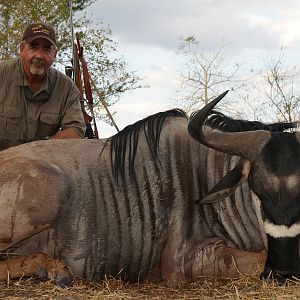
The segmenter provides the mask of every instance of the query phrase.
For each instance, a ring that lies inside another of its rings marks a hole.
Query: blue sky
[[[256,67],[263,63],[267,51],[279,51],[282,46],[286,52],[286,59],[293,64],[299,65],[300,31],[300,1],[282,0],[254,0],[250,1],[242,0],[120,0],[98,0],[86,10],[88,15],[103,22],[105,26],[110,26],[113,39],[119,43],[119,51],[128,63],[130,70],[137,70],[146,83],[150,85],[150,88],[133,91],[126,94],[110,109],[117,112],[115,118],[117,124],[121,128],[156,112],[174,107],[175,92],[179,87],[178,72],[182,63],[176,54],[180,41],[180,37],[193,35],[208,48],[213,49],[224,38],[231,43],[227,55],[245,59]],[[99,123],[99,129],[101,137],[109,136],[115,133],[114,128]]]

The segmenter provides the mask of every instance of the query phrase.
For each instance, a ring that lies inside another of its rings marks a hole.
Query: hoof
[[[44,267],[39,266],[36,271],[36,274],[39,279],[44,280],[48,280],[48,273],[46,268]]]
[[[71,287],[73,283],[73,279],[69,276],[65,275],[56,275],[54,279],[55,284],[60,287],[63,288]]]
[[[73,281],[72,277],[69,276],[64,274],[59,274],[55,276],[54,277],[54,283],[58,286],[62,288],[66,288],[72,286]],[[36,271],[36,274],[39,279],[45,281],[50,279],[48,275],[48,272],[46,268],[44,267],[38,267]]]
[[[272,283],[270,282],[275,281],[280,284],[284,284],[287,280],[300,279],[299,272],[288,272],[273,270],[273,271],[268,269],[261,273],[260,278],[267,282],[268,283]]]

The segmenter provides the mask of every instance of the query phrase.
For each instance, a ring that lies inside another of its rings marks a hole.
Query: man
[[[52,67],[51,67],[56,58],[57,50],[55,31],[48,25],[39,23],[30,25],[25,29],[20,47],[20,54],[18,58],[0,62],[0,150],[20,144],[36,140],[47,139],[84,138],[85,128],[79,99],[80,93],[76,86],[70,78]]]

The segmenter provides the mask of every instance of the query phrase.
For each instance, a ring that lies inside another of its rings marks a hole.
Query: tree
[[[235,77],[241,66],[239,63],[228,64],[225,58],[225,48],[229,45],[225,45],[223,41],[214,51],[208,51],[200,47],[199,41],[193,36],[190,36],[183,39],[179,47],[178,54],[183,56],[184,64],[183,68],[180,72],[180,79],[181,81],[179,94],[182,94],[181,99],[181,106],[188,111],[197,109],[201,106],[206,104],[219,93],[227,89],[231,89],[234,83],[235,87],[241,83]]]
[[[0,36],[0,60],[11,58],[18,54],[18,46],[21,41],[22,33],[25,27],[31,23],[38,22],[43,22],[51,24],[59,34],[58,36],[59,44],[62,48],[66,47],[65,39],[62,37],[69,36],[70,27],[69,24],[69,10],[68,1],[64,0],[53,0],[45,1],[41,4],[41,0],[26,0],[20,1],[0,0],[0,27],[1,31]],[[74,0],[73,8],[75,12],[82,10],[94,2],[96,0]]]
[[[80,39],[81,43],[84,47],[84,54],[88,63],[88,67],[91,79],[101,93],[102,97],[108,105],[112,105],[117,102],[122,94],[129,90],[132,90],[146,86],[140,84],[141,78],[136,73],[136,71],[128,71],[128,66],[124,59],[118,54],[117,48],[118,44],[111,39],[111,30],[102,26],[95,26],[85,17],[75,24],[75,28],[79,28],[80,25],[81,30],[76,30],[76,34]],[[98,94],[94,89],[93,93],[94,97],[95,113],[98,119],[101,119],[109,123],[111,123],[107,115],[104,113],[103,106],[98,96]],[[63,58],[67,58],[67,53],[62,53]],[[68,64],[64,61],[64,65]]]
[[[267,101],[262,104],[270,111],[270,107],[274,111],[275,119],[288,122],[294,121],[299,118],[300,109],[299,105],[300,101],[300,89],[299,85],[300,81],[300,73],[295,65],[286,65],[285,60],[285,54],[283,49],[281,49],[277,57],[268,56],[265,64],[267,69],[261,74],[264,85],[264,93]]]
[[[68,5],[69,1],[63,0],[51,0],[45,1],[41,4],[41,0],[26,0],[20,1],[0,0],[0,59],[2,60],[11,58],[17,56],[19,51],[19,46],[24,28],[29,24],[35,22],[44,22],[52,25],[56,31],[59,49],[58,64],[70,65],[72,58],[71,31],[70,22],[70,8]],[[97,89],[101,91],[108,105],[112,105],[119,100],[121,94],[129,90],[141,87],[139,84],[140,79],[135,72],[131,72],[127,71],[128,66],[122,57],[117,53],[117,45],[111,37],[111,32],[109,28],[104,28],[103,24],[94,24],[84,16],[79,18],[74,18],[74,32],[79,34],[84,48],[84,53],[89,63],[89,68],[97,86]],[[81,11],[97,0],[73,0],[73,6],[74,12]],[[106,120],[105,114],[99,112],[97,116]],[[101,105],[97,99],[95,104],[100,112]]]

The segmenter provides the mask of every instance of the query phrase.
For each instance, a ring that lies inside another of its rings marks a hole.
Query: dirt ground
[[[273,282],[267,283],[259,279],[259,274],[252,276],[246,276],[237,280],[200,279],[198,282],[194,283],[185,284],[175,288],[168,287],[162,284],[146,283],[133,284],[125,283],[120,280],[114,279],[107,279],[100,283],[88,283],[78,279],[72,287],[68,288],[58,288],[52,281],[44,282],[31,278],[25,278],[18,280],[9,280],[1,283],[0,299],[46,299],[70,300],[103,299],[203,299],[260,299],[300,299],[300,281],[296,280],[290,281],[283,285]]]

